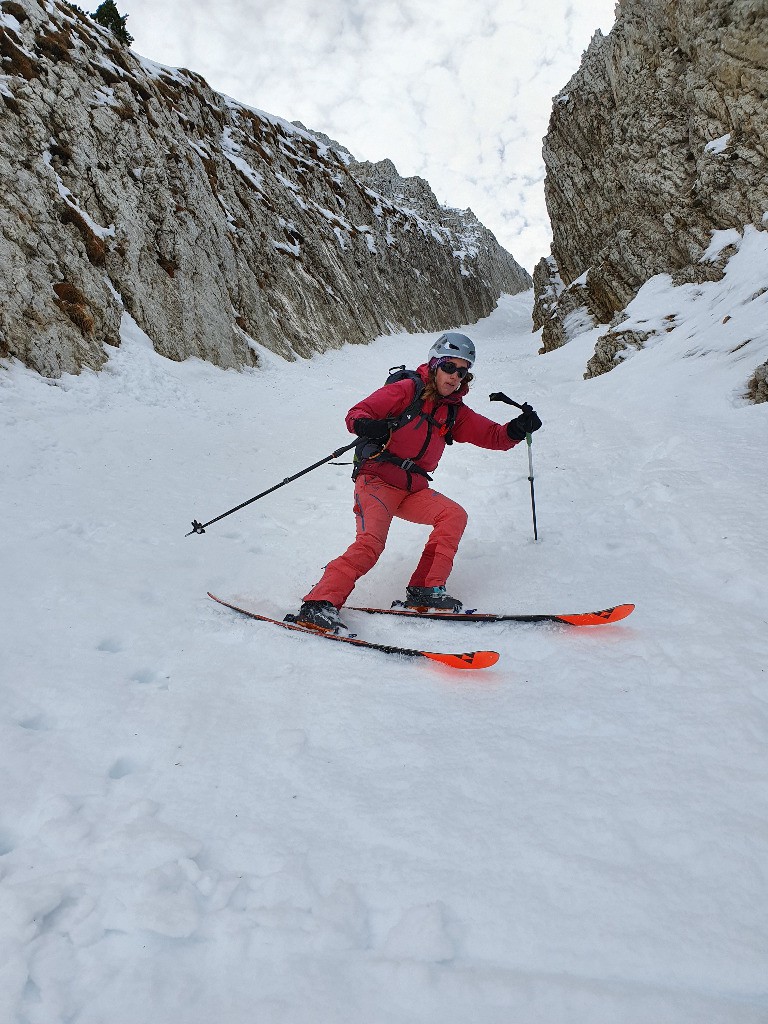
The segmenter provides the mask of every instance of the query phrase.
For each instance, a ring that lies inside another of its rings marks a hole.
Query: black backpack
[[[444,424],[438,424],[431,415],[422,413],[424,382],[417,371],[406,369],[404,364],[390,369],[384,385],[395,383],[407,379],[414,382],[414,398],[398,418],[390,420],[390,435],[419,416],[428,423],[427,436],[419,453],[412,459],[402,459],[390,453],[386,448],[388,440],[361,437],[355,446],[352,479],[356,479],[364,462],[369,459],[374,458],[393,463],[404,469],[407,475],[407,487],[411,489],[413,472],[426,477],[428,481],[432,479],[416,462],[425,452],[429,444],[433,427],[438,426],[442,428]],[[457,404],[449,404],[446,424],[445,443],[453,444],[452,430],[457,416]]]

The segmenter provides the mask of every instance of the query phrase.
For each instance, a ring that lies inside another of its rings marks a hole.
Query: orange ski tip
[[[558,617],[561,621],[579,626],[598,625],[620,621],[630,615],[636,606],[631,604],[624,604],[596,612],[582,614],[566,615],[562,615]]]
[[[433,652],[421,652],[425,657],[429,659],[457,669],[481,669],[493,666],[499,661],[500,656],[498,652],[492,651],[479,651],[460,654],[445,654]]]

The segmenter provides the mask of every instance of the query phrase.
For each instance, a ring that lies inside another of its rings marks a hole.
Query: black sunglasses
[[[468,375],[470,371],[468,367],[460,367],[452,362],[448,361],[440,364],[438,368],[442,370],[449,375],[458,374],[459,379],[462,380]]]

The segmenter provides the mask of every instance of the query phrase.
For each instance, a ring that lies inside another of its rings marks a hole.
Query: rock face
[[[617,22],[607,38],[596,32],[576,74],[555,100],[544,147],[546,200],[553,228],[552,258],[537,266],[535,328],[543,326],[544,352],[571,338],[574,313],[584,322],[610,323],[651,276],[669,272],[677,283],[717,279],[729,254],[724,249],[718,261],[699,262],[715,231],[761,225],[768,206],[768,8],[764,0],[623,0],[617,6]],[[612,368],[613,340],[608,343],[603,357],[592,359],[590,375]],[[642,339],[630,338],[616,343],[642,344]]]
[[[364,343],[388,329],[437,330],[477,320],[491,311],[500,293],[525,290],[532,280],[471,213],[442,209],[422,179],[400,179],[390,162],[358,165],[342,147],[326,143],[307,130],[218,95],[194,72],[162,68],[131,53],[75,7],[53,0],[4,0],[0,6],[0,183],[5,201],[0,212],[0,356],[14,356],[48,377],[100,366],[106,358],[105,344],[118,345],[121,313],[129,312],[163,355],[177,360],[196,355],[229,368],[256,364],[260,345],[289,359],[351,343]]]
[[[768,361],[759,365],[748,382],[746,397],[756,404],[768,402]]]

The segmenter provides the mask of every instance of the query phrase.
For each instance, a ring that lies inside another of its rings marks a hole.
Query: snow
[[[1,9],[0,10],[0,26],[11,29],[15,33],[17,34],[21,32],[21,26],[18,20],[10,13]]]
[[[366,225],[356,225],[357,232],[362,233],[364,236],[369,252],[375,255],[378,253],[371,226]]]
[[[309,162],[301,159],[300,155],[294,145],[293,139],[300,139],[304,142],[310,142],[317,150],[318,155],[321,160],[340,160],[340,155],[324,143],[308,130],[300,128],[295,124],[283,118],[260,109],[248,105],[223,94],[219,94],[227,107],[235,114],[241,116],[243,111],[255,115],[260,119],[272,124],[280,130],[281,138],[281,145],[292,151],[293,161]]]
[[[93,234],[101,238],[115,237],[115,227],[113,223],[107,229],[94,221],[86,211],[81,208],[77,200],[65,185],[52,163],[52,155],[50,150],[46,149],[42,154],[43,160],[55,177],[58,193],[61,197],[85,222]]]
[[[232,129],[227,126],[222,133],[222,142],[221,149],[223,154],[251,183],[258,191],[262,191],[264,179],[262,175],[251,167],[239,154],[242,148],[232,139]]]
[[[728,133],[708,143],[704,146],[705,152],[715,155],[719,155],[726,151],[731,141],[731,133]]]
[[[676,288],[664,277],[648,283],[627,312],[661,333],[605,377],[581,379],[599,331],[589,331],[544,357],[530,331],[531,294],[504,298],[490,318],[466,329],[481,353],[469,404],[494,418],[506,411],[486,398],[495,389],[535,405],[545,423],[532,442],[539,541],[533,542],[525,445],[503,455],[457,444],[447,451],[434,484],[466,506],[471,518],[449,587],[468,604],[491,610],[580,611],[633,600],[638,609],[620,625],[596,628],[403,622],[345,613],[361,636],[437,650],[497,649],[502,659],[493,670],[463,673],[289,633],[235,615],[205,598],[206,589],[278,616],[296,608],[301,596],[352,536],[350,467],[324,466],[191,538],[191,519],[208,520],[348,443],[342,417],[353,401],[380,385],[391,365],[421,362],[435,335],[398,335],[289,363],[268,357],[260,369],[240,373],[160,358],[129,317],[104,371],[48,382],[15,363],[0,371],[2,562],[0,676],[0,1020],[20,1024],[210,1023],[547,1024],[756,1024],[767,1020],[766,958],[768,584],[765,567],[767,405],[751,406],[740,397],[747,377],[768,354],[765,233],[747,230],[722,282]],[[355,603],[385,603],[401,594],[426,531],[396,522],[383,560],[356,588]]]
[[[700,262],[714,262],[723,251],[725,249],[730,246],[739,246],[742,239],[741,233],[735,228],[712,231],[712,239],[709,245],[701,257]]]
[[[626,309],[627,318],[619,326],[620,331],[638,329],[657,335],[651,346],[663,344],[663,352],[658,354],[661,377],[666,379],[671,370],[663,364],[670,360],[675,366],[680,358],[707,360],[700,368],[690,366],[686,374],[672,373],[667,382],[679,401],[692,403],[691,414],[695,413],[699,405],[727,398],[733,403],[739,403],[750,370],[768,360],[768,290],[766,272],[768,265],[768,233],[746,225],[742,234],[736,231],[715,231],[710,245],[701,260],[713,259],[727,246],[738,250],[728,261],[722,281],[671,287],[669,278],[663,274],[646,282]],[[717,365],[722,392],[717,396],[702,395],[700,389],[714,371],[713,362]],[[599,329],[579,339],[586,345],[593,344]],[[621,357],[634,358],[632,350],[626,350]]]

